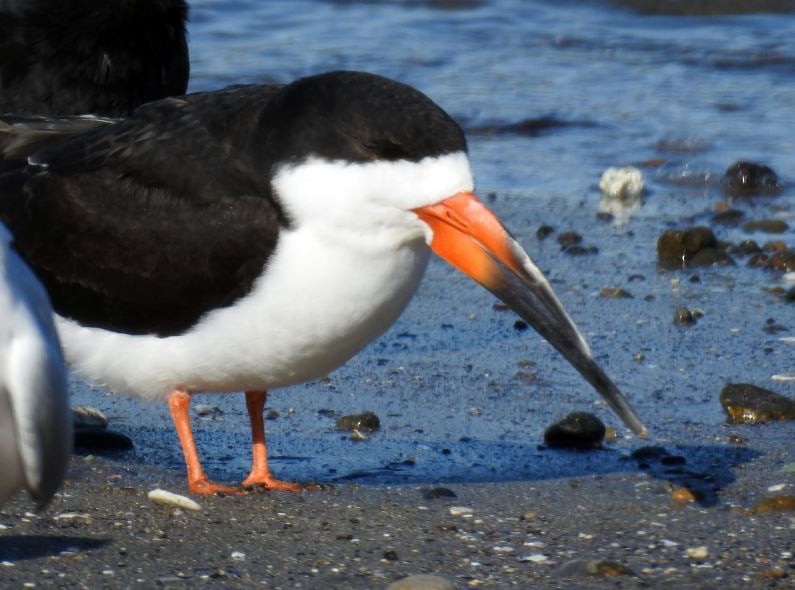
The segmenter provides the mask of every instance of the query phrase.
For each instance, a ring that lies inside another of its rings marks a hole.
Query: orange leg
[[[236,488],[213,483],[209,481],[203,469],[197,452],[190,422],[189,409],[192,394],[183,390],[176,390],[168,396],[168,403],[173,421],[181,444],[187,469],[188,487],[193,493],[206,495],[215,493],[240,494],[241,490]]]
[[[259,485],[269,490],[290,491],[299,491],[312,487],[290,482],[282,481],[274,478],[268,466],[263,417],[263,411],[266,401],[267,395],[266,391],[247,391],[246,396],[246,404],[250,420],[252,435],[252,468],[250,473],[243,483],[244,486]]]

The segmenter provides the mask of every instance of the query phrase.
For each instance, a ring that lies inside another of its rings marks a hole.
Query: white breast
[[[234,391],[275,388],[322,377],[351,357],[393,323],[416,291],[430,255],[420,227],[411,235],[386,235],[386,239],[372,240],[370,236],[344,236],[315,227],[305,227],[281,233],[277,250],[251,293],[233,306],[211,312],[188,334],[164,338],[114,333],[102,329],[82,327],[69,320],[59,317],[58,326],[69,363],[87,379],[117,391],[132,393],[145,398],[163,397],[179,386],[198,391]]]

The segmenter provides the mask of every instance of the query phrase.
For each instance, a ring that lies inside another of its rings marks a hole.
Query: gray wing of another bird
[[[0,468],[4,475],[0,490],[0,504],[20,488],[26,488],[40,508],[46,504],[63,481],[71,451],[71,416],[68,404],[64,364],[48,298],[42,286],[12,248],[7,230],[0,225],[0,410],[3,414],[0,418]]]

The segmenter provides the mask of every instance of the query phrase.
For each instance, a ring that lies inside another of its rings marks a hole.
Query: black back
[[[18,141],[14,158],[0,163],[0,218],[14,234],[19,251],[46,286],[57,312],[85,324],[128,333],[178,334],[191,327],[207,310],[230,305],[249,292],[274,250],[280,230],[299,220],[289,220],[270,183],[278,166],[312,157],[360,162],[402,158],[410,160],[467,149],[461,129],[436,105],[413,88],[369,74],[337,72],[303,79],[287,86],[246,86],[149,102],[125,120],[99,122],[94,129],[69,129],[68,120],[58,122],[50,136],[39,136],[32,142]]]
[[[63,115],[91,113],[109,116],[125,116],[143,103],[168,96],[185,94],[189,74],[189,62],[185,28],[189,8],[184,0],[0,0],[0,113]]]

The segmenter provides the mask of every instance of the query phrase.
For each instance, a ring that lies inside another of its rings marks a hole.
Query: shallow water
[[[504,0],[375,2],[302,0],[193,1],[190,33],[193,90],[214,89],[231,83],[280,82],[331,69],[367,69],[414,85],[433,98],[470,131],[470,151],[479,191],[486,199],[543,269],[606,370],[631,399],[656,440],[694,455],[719,456],[730,432],[750,437],[756,453],[791,443],[792,424],[727,428],[717,395],[726,381],[752,382],[795,397],[795,383],[771,382],[770,375],[795,372],[795,344],[782,339],[795,331],[794,310],[763,288],[786,285],[781,275],[743,266],[670,272],[657,270],[655,243],[665,228],[705,222],[722,196],[718,180],[729,165],[740,159],[765,162],[790,184],[780,196],[732,203],[750,219],[781,217],[792,226],[783,236],[748,235],[738,228],[714,227],[719,239],[780,239],[795,247],[795,111],[795,13],[724,14],[709,16],[653,15],[655,3]],[[618,423],[586,383],[532,331],[517,331],[512,314],[493,309],[493,297],[441,262],[433,262],[415,301],[391,330],[326,381],[274,392],[267,405],[281,415],[267,423],[273,465],[281,477],[315,481],[403,482],[524,480],[635,469],[620,457],[642,443],[628,438],[599,454],[571,454],[536,449],[547,424],[573,410],[593,410],[614,427]],[[143,405],[74,383],[74,402],[98,406],[111,416],[115,428],[133,436],[137,450],[122,459],[182,468],[181,454],[164,405]],[[197,421],[197,438],[211,476],[231,480],[242,478],[248,466],[248,426],[242,395],[196,397],[224,409],[223,421]],[[597,220],[600,176],[605,168],[662,159],[662,166],[642,168],[647,188],[645,203],[623,226]],[[364,443],[353,443],[320,409],[342,414],[370,410],[381,416],[383,428]],[[584,234],[586,246],[598,246],[598,255],[575,257],[561,253],[554,236],[539,242],[534,232],[543,223]],[[679,304],[704,309],[705,315],[692,329],[672,326],[673,310]],[[536,134],[506,133],[505,126],[546,117],[557,123]],[[602,287],[625,287],[633,299],[598,298]],[[771,316],[789,330],[774,335],[761,330]],[[536,374],[533,382],[516,375],[519,370]],[[787,2],[769,3],[771,9],[787,8]]]

